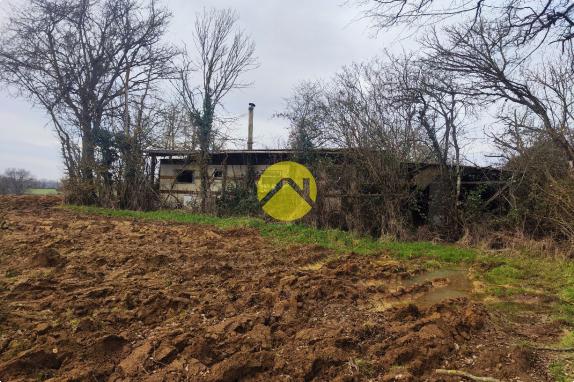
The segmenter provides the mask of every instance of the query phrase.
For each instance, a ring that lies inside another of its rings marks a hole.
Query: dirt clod
[[[33,257],[31,262],[32,266],[41,267],[59,267],[64,265],[66,261],[55,248],[47,248],[42,250]]]

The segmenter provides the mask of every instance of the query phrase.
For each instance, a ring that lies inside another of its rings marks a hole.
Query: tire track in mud
[[[308,246],[280,248],[262,239],[254,229],[219,230],[211,227],[78,215],[55,207],[60,200],[46,197],[1,197],[0,204],[7,227],[0,232],[0,380],[105,381],[360,381],[364,380],[439,381],[449,380],[432,373],[435,368],[447,366],[482,374],[531,381],[548,381],[535,355],[512,351],[513,338],[493,325],[484,307],[462,296],[424,306],[407,303],[378,310],[373,308],[375,301],[404,298],[434,289],[432,281],[417,282],[398,292],[391,284],[410,279],[421,271],[381,256],[335,255],[322,247]],[[498,351],[505,359],[490,359]]]

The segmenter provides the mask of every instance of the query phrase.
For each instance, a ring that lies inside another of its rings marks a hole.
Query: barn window
[[[215,178],[223,178],[223,171],[220,169],[216,169],[215,171],[214,169],[213,176]]]
[[[177,175],[176,180],[179,183],[193,183],[194,181],[194,172],[191,170],[184,170]]]

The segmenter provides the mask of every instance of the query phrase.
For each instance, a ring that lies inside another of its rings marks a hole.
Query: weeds
[[[355,359],[353,362],[353,366],[358,370],[361,375],[368,377],[373,377],[376,373],[375,367],[374,366],[369,360],[359,359]]]

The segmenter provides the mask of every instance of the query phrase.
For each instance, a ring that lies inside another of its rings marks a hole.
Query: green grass
[[[574,262],[570,261],[521,255],[495,256],[486,253],[477,256],[477,262],[489,270],[478,276],[487,284],[489,294],[502,298],[505,304],[509,304],[513,299],[522,296],[534,296],[546,301],[542,305],[538,304],[528,307],[528,304],[523,304],[524,309],[530,309],[534,311],[546,308],[546,313],[555,319],[563,321],[574,327]]]
[[[484,263],[495,263],[495,265],[483,275],[484,280],[491,285],[509,289],[516,289],[526,293],[539,293],[552,294],[562,301],[574,304],[574,263],[570,261],[522,256],[495,257],[482,255],[479,259]]]
[[[572,378],[570,378],[565,370],[565,366],[563,361],[554,361],[549,365],[549,370],[550,374],[556,382],[570,382]]]
[[[28,188],[25,193],[28,195],[57,195],[58,193],[59,192],[55,189],[51,189],[35,188]]]
[[[429,258],[445,262],[470,262],[475,260],[478,254],[475,250],[444,244],[437,244],[429,242],[391,242],[378,240],[370,237],[365,237],[337,229],[318,229],[300,224],[269,223],[262,219],[251,217],[219,217],[211,215],[199,214],[176,210],[164,210],[144,212],[140,211],[120,210],[81,206],[65,206],[64,208],[77,212],[107,216],[150,220],[209,225],[224,229],[237,228],[254,228],[263,236],[281,244],[317,245],[343,253],[372,254],[384,252],[401,259]]]
[[[558,354],[559,357],[551,362],[548,368],[548,371],[555,381],[560,382],[569,382],[573,380],[574,376],[572,368],[572,358],[566,353],[562,355]],[[555,348],[570,348],[574,347],[574,332],[569,332],[564,335]]]
[[[559,346],[561,348],[573,348],[574,346],[574,332],[571,331],[564,335],[560,341]]]

